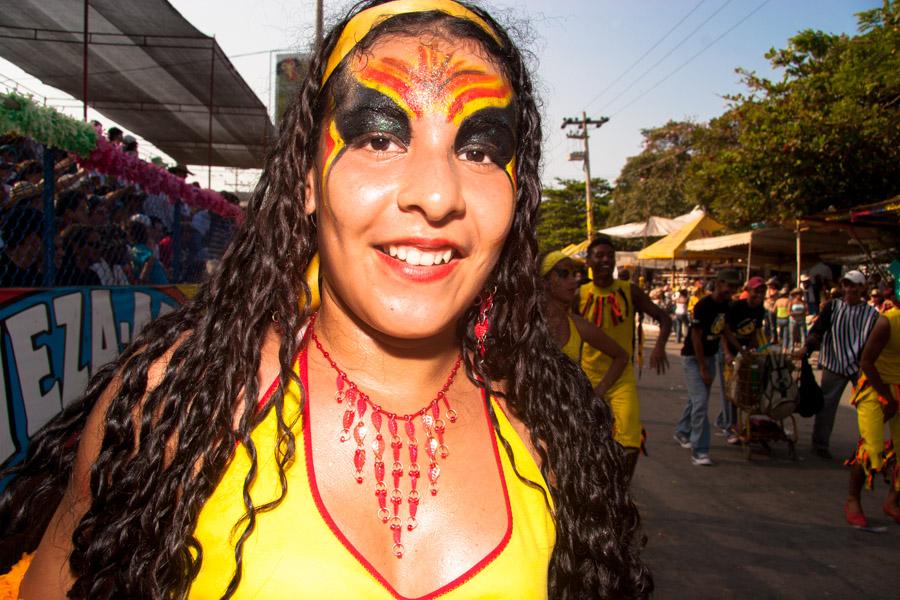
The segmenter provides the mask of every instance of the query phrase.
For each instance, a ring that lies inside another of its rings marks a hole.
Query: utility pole
[[[315,48],[317,49],[321,46],[323,38],[323,0],[316,0],[316,13],[315,36]]]
[[[584,150],[580,152],[574,152],[570,154],[569,161],[582,160],[585,174],[585,198],[587,213],[587,239],[591,239],[593,232],[593,224],[591,190],[590,158],[589,151],[589,128],[593,126],[598,128],[609,121],[609,117],[602,117],[596,120],[588,118],[583,110],[581,118],[563,118],[562,129],[572,126],[579,128],[581,132],[571,132],[566,134],[569,139],[582,139]]]

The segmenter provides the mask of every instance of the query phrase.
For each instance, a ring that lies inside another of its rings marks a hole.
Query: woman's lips
[[[382,263],[393,273],[404,279],[420,283],[427,283],[440,280],[450,275],[455,269],[460,261],[452,257],[449,262],[443,262],[439,264],[425,265],[415,265],[403,260],[393,257],[389,254],[382,251],[375,252]]]

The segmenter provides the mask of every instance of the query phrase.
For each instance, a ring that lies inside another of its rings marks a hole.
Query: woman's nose
[[[419,141],[410,151],[405,182],[398,195],[398,206],[405,211],[419,211],[430,223],[439,223],[462,214],[465,210],[460,169],[456,163],[457,159],[452,150],[448,151],[446,145],[436,142]]]

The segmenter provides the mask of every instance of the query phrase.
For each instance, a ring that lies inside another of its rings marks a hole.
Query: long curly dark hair
[[[320,83],[327,59],[350,16],[386,0],[358,3],[325,39],[296,98],[285,115],[278,138],[248,207],[247,218],[215,274],[201,287],[195,299],[177,311],[154,321],[115,362],[94,375],[84,396],[47,425],[32,441],[26,461],[10,471],[17,476],[0,500],[0,531],[5,539],[18,540],[18,551],[32,550],[46,522],[47,506],[56,506],[72,472],[77,436],[104,390],[116,390],[107,412],[100,453],[90,471],[91,505],[74,531],[70,566],[76,578],[70,598],[185,598],[204,555],[193,533],[200,512],[221,479],[238,441],[246,447],[252,463],[244,479],[243,497],[246,514],[236,526],[235,569],[222,598],[233,596],[241,580],[244,541],[253,534],[258,513],[275,508],[288,491],[284,472],[294,455],[295,439],[283,415],[283,385],[258,410],[260,342],[278,320],[280,381],[298,380],[291,367],[308,311],[298,311],[297,299],[311,298],[304,273],[317,249],[316,219],[306,214],[306,174],[315,167],[320,128],[329,109],[329,87],[340,75],[340,68],[324,88]],[[562,355],[550,337],[540,309],[535,228],[540,202],[540,116],[524,58],[505,30],[482,9],[466,5],[488,23],[501,39],[499,44],[475,24],[437,12],[398,15],[373,29],[355,50],[362,51],[384,35],[442,30],[453,38],[475,40],[504,73],[515,91],[518,118],[516,210],[512,226],[489,284],[496,287],[487,355],[478,361],[473,329],[478,310],[475,303],[458,322],[458,338],[468,378],[494,395],[493,382],[502,382],[506,404],[528,428],[555,506],[556,543],[549,566],[548,590],[550,598],[643,598],[652,592],[652,578],[640,559],[639,515],[627,491],[623,454],[611,437],[611,417],[578,367]],[[259,469],[251,434],[255,426],[274,409],[283,453],[277,457],[282,496],[267,505],[254,505],[248,491]],[[148,371],[164,358],[161,379],[148,393]],[[512,458],[508,442],[500,440]]]

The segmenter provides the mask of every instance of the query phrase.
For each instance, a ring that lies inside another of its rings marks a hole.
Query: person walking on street
[[[756,276],[749,279],[745,285],[746,297],[731,303],[726,314],[725,340],[721,345],[724,355],[724,365],[732,365],[736,355],[743,352],[755,352],[766,343],[764,328],[765,311],[763,304],[766,285],[761,277]],[[716,420],[716,426],[724,431],[728,444],[737,444],[740,440],[736,432],[738,416],[736,406],[722,393],[722,409]]]
[[[777,278],[771,277],[766,283],[766,288],[764,306],[766,312],[765,329],[767,340],[773,344],[778,344],[777,333],[777,328],[775,312],[775,303],[779,296],[780,283]]]
[[[661,374],[669,365],[664,349],[671,330],[671,319],[665,311],[652,302],[646,293],[632,282],[613,278],[616,251],[612,239],[607,236],[595,236],[588,246],[586,264],[592,271],[593,280],[579,289],[578,312],[587,320],[603,330],[630,354],[634,351],[635,313],[643,313],[659,323],[659,334],[650,358],[650,368]],[[634,471],[644,440],[644,431],[641,423],[636,380],[633,365],[630,360],[625,371],[608,390],[605,397],[614,418],[614,438],[625,450],[629,477]],[[612,365],[611,357],[585,343],[582,355],[582,367],[594,387],[598,386]]]
[[[884,439],[885,423],[889,427],[893,451],[900,445],[900,417],[897,413],[900,400],[900,310],[895,308],[887,311],[878,319],[864,348],[859,362],[862,373],[857,384],[852,403],[856,407],[860,439],[856,453],[847,463],[851,466],[849,494],[845,507],[845,518],[851,525],[866,528],[868,524],[860,503],[860,494],[864,484],[871,491],[875,472],[880,472],[890,463],[886,461]],[[895,458],[890,476],[890,487],[882,511],[900,524],[900,468]]]
[[[725,329],[725,319],[733,289],[740,284],[740,276],[735,269],[723,269],[717,276],[714,292],[701,299],[694,308],[689,334],[681,351],[688,393],[688,399],[680,419],[676,426],[674,437],[683,448],[691,448],[691,462],[696,466],[709,466],[713,464],[709,456],[710,440],[710,427],[708,415],[708,405],[711,385],[716,375],[716,355],[719,349],[720,339]]]
[[[820,384],[825,399],[823,408],[815,417],[812,436],[813,451],[821,458],[832,459],[829,444],[836,414],[842,393],[849,382],[855,382],[859,372],[859,357],[879,315],[878,311],[865,302],[866,278],[860,271],[852,270],[845,274],[841,281],[843,294],[841,299],[835,299],[828,303],[822,313],[814,323],[805,343],[794,353],[797,359],[819,348],[819,365],[824,368]]]
[[[687,307],[689,299],[687,289],[680,289],[674,301],[674,320],[676,336],[676,343],[680,344],[687,333],[689,326],[689,315]]]
[[[807,312],[807,304],[803,299],[803,291],[798,288],[791,292],[790,311],[790,321],[787,347],[791,352],[795,346],[802,346],[805,342],[807,334],[807,326],[806,322]]]
[[[780,290],[780,295],[774,303],[776,322],[776,343],[780,343],[784,352],[788,352],[790,347],[790,309],[791,299],[787,285]]]

